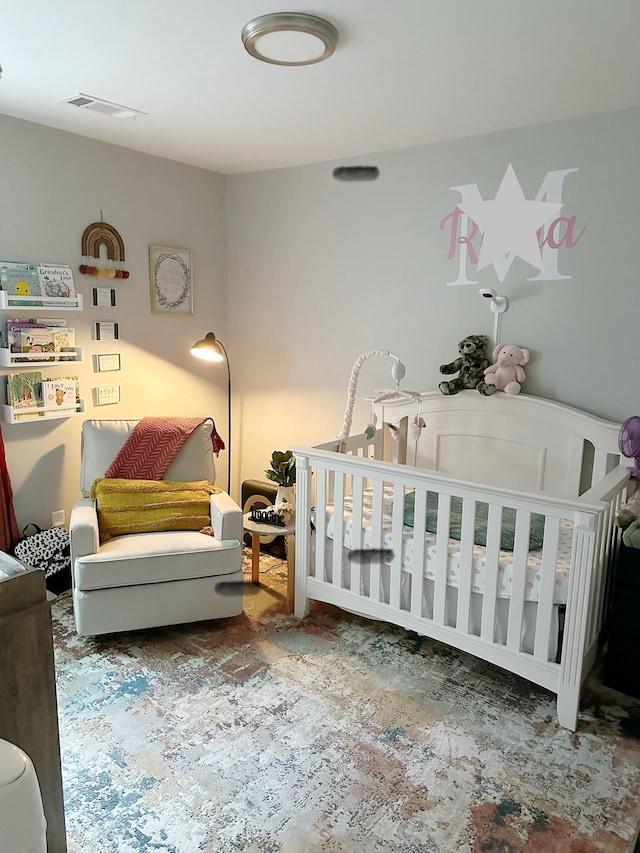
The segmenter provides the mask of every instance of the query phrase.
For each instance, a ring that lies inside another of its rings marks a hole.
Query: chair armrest
[[[226,491],[210,495],[210,503],[211,521],[215,537],[220,540],[234,539],[242,542],[243,521],[242,510]]]
[[[76,502],[72,508],[69,527],[72,567],[77,557],[89,555],[98,552],[100,543],[98,519],[95,500],[85,498]]]

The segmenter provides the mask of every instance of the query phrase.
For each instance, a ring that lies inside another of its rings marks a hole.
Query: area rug
[[[315,605],[304,621],[284,613],[286,565],[266,556],[259,586],[245,583],[245,613],[236,618],[94,639],[80,638],[74,633],[70,598],[60,598],[53,607],[62,760],[69,853],[179,853],[392,851],[399,853],[629,853],[633,850],[640,823],[640,702],[603,688],[597,671],[590,676],[584,694],[577,734],[558,727],[553,695],[481,661],[399,628],[349,615],[327,605]]]

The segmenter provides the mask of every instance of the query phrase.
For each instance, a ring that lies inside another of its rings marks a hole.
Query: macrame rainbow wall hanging
[[[125,255],[124,243],[119,233],[113,226],[101,221],[93,223],[86,228],[82,236],[81,248],[83,261],[79,268],[80,273],[100,277],[128,279],[130,274],[124,267]],[[89,263],[90,259],[100,260],[100,251],[103,244],[106,248],[107,260],[114,262],[114,266],[101,264],[97,265]]]

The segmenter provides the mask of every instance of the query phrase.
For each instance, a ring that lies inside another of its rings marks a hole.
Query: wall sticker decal
[[[573,168],[547,172],[534,200],[526,199],[512,165],[509,164],[494,199],[484,201],[477,184],[455,186],[450,189],[459,193],[462,201],[440,222],[440,230],[449,232],[448,259],[458,258],[458,274],[456,280],[447,282],[447,286],[479,284],[477,280],[470,278],[467,271],[469,264],[476,266],[476,271],[492,265],[499,281],[504,281],[516,257],[520,257],[539,271],[537,275],[527,278],[527,282],[568,279],[572,276],[562,274],[558,267],[558,253],[561,248],[573,248],[583,236],[586,225],[576,234],[576,216],[561,215],[564,178],[579,169]]]

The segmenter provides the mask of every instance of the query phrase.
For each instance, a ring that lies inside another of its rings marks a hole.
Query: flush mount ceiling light
[[[338,33],[335,27],[325,20],[312,15],[295,13],[274,13],[258,17],[246,24],[242,31],[242,40],[247,51],[256,58],[267,63],[288,66],[296,66],[314,64],[327,58],[334,52],[338,38]]]

